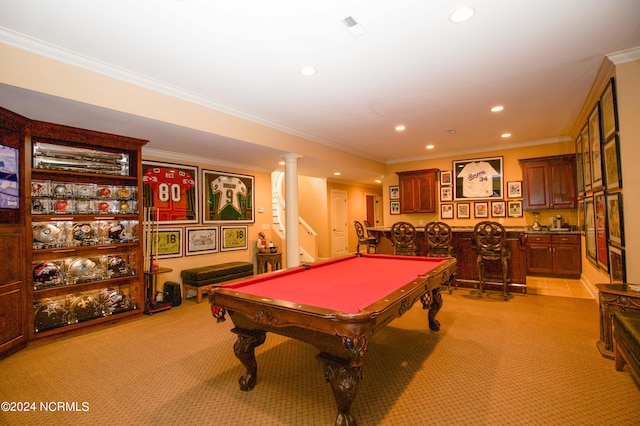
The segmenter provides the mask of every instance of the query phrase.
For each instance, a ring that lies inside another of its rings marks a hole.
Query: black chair
[[[374,253],[378,253],[378,242],[376,238],[372,236],[368,236],[365,232],[363,225],[358,221],[354,221],[354,225],[355,227],[358,240],[357,249],[357,253],[360,253],[360,245],[365,245],[368,253],[370,253],[370,248],[373,247],[374,249]]]
[[[506,245],[506,230],[502,225],[496,222],[488,221],[483,221],[475,225],[473,234],[477,252],[477,264],[479,279],[479,286],[478,297],[481,297],[484,290],[486,262],[491,262],[500,261],[502,268],[503,297],[507,301],[509,292],[508,287],[508,273],[510,257],[510,252]]]
[[[427,223],[424,230],[427,244],[427,251],[426,255],[432,257],[453,257],[452,235],[453,236],[451,228],[448,224],[437,221]]]
[[[408,255],[415,256],[417,253],[418,247],[416,243],[416,229],[411,223],[405,222],[397,222],[392,225],[391,232],[391,237],[394,247],[394,254],[399,255]]]

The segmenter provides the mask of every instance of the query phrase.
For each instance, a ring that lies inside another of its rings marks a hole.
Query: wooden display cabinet
[[[140,314],[144,309],[142,234],[142,203],[141,150],[147,141],[42,122],[31,121],[25,137],[26,169],[26,215],[25,228],[28,232],[26,255],[29,338],[35,339]],[[55,238],[51,239],[42,236],[53,231]]]
[[[565,155],[524,159],[519,160],[522,168],[523,184],[524,210],[563,209],[575,209],[577,205],[577,189],[575,155]]]
[[[399,179],[400,205],[400,213],[404,214],[423,213],[432,213],[436,212],[436,189],[437,169],[422,170],[402,172],[397,172]]]

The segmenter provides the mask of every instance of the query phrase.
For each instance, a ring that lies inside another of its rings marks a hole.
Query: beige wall
[[[640,61],[634,61],[616,66],[616,76],[620,129],[620,142],[623,190],[624,226],[626,255],[627,281],[636,283],[640,282],[640,223],[637,219],[640,209],[640,167],[635,163],[640,156]]]

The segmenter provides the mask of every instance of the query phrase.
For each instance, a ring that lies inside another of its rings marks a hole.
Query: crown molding
[[[607,58],[616,65],[624,64],[625,63],[634,61],[640,59],[640,47],[633,48],[607,54],[606,55]]]
[[[142,147],[142,154],[143,160],[147,160],[149,156],[155,161],[155,159],[162,159],[156,161],[167,161],[168,159],[189,164],[193,164],[245,170],[257,172],[270,173],[274,170],[272,169],[267,169],[233,162],[223,161],[209,157],[197,156],[150,148],[146,148]]]

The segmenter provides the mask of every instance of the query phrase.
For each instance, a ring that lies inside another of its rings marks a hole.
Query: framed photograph
[[[389,199],[392,200],[399,200],[400,197],[399,192],[399,187],[398,185],[394,185],[389,187]]]
[[[155,252],[158,258],[165,258],[182,257],[182,238],[183,232],[182,228],[161,228],[154,235],[153,239],[155,247],[154,254]]]
[[[578,200],[578,205],[577,209],[578,217],[578,228],[580,232],[584,235],[585,233],[585,215],[584,200],[582,200],[584,199]]]
[[[247,236],[248,230],[248,226],[220,226],[221,238],[221,246],[220,250],[223,251],[242,250],[248,248],[248,240]]]
[[[391,201],[390,204],[390,214],[393,215],[399,215],[400,213],[400,202],[398,201]]]
[[[622,188],[622,179],[618,134],[616,134],[611,136],[609,140],[605,144],[603,148],[604,171],[605,175],[606,186],[608,190]]]
[[[612,77],[602,94],[600,100],[602,111],[602,126],[603,138],[606,140],[615,133],[618,129],[617,102],[615,88],[615,79]]]
[[[508,201],[507,206],[507,211],[508,217],[522,217],[523,215],[523,205],[521,200],[517,200],[519,201]]]
[[[586,123],[581,132],[580,136],[582,143],[583,180],[585,190],[588,191],[592,188],[591,166],[590,147],[588,125]]]
[[[142,161],[143,199],[143,206],[156,212],[158,217],[154,219],[162,223],[199,223],[198,214],[199,210],[198,201],[198,187],[197,183],[198,167],[158,162]]]
[[[453,211],[454,205],[451,203],[445,203],[440,205],[441,211],[441,218],[444,219],[453,219],[454,217],[454,209]]]
[[[591,162],[592,190],[602,186],[602,170],[601,147],[600,115],[599,103],[598,101],[589,117],[588,123],[589,129],[589,136],[591,156]]]
[[[488,202],[475,202],[474,205],[474,217],[477,218],[487,218],[488,216]]]
[[[452,172],[450,171],[440,171],[440,185],[443,186],[451,186],[452,184]]]
[[[441,187],[440,190],[440,200],[443,201],[452,201],[453,199],[453,195],[452,188],[450,187]]]
[[[585,231],[586,253],[586,257],[595,264],[597,264],[596,234],[595,209],[593,196],[584,199],[585,213]]]
[[[626,283],[626,267],[625,250],[614,246],[609,246],[610,279],[611,283]]]
[[[607,194],[607,203],[606,207],[607,219],[607,226],[609,234],[609,243],[623,248],[624,244],[623,208],[622,201],[622,193],[615,193],[613,194]]]
[[[470,218],[470,203],[458,203],[457,206],[457,218],[463,219],[467,219]]]
[[[522,181],[510,181],[512,182],[507,182],[507,198],[522,198]]]
[[[494,217],[505,217],[506,215],[506,202],[504,201],[492,201],[491,204],[491,216]]]
[[[254,204],[254,177],[250,176],[216,171],[203,170],[203,223],[222,223],[226,222],[241,223],[253,223],[255,219],[253,208]]]
[[[584,192],[584,176],[583,167],[582,138],[582,134],[579,134],[575,140],[576,158],[576,165],[577,185],[577,189],[578,195],[582,195]]]
[[[454,185],[454,200],[462,200],[503,199],[503,157],[492,157],[490,158],[484,158],[460,161],[453,161]]]
[[[596,241],[597,249],[597,263],[599,267],[608,272],[609,268],[608,259],[607,226],[606,206],[605,197],[603,192],[594,193],[595,213]]]
[[[187,227],[186,230],[187,237],[186,238],[186,256],[205,254],[214,253],[218,252],[218,227]]]

